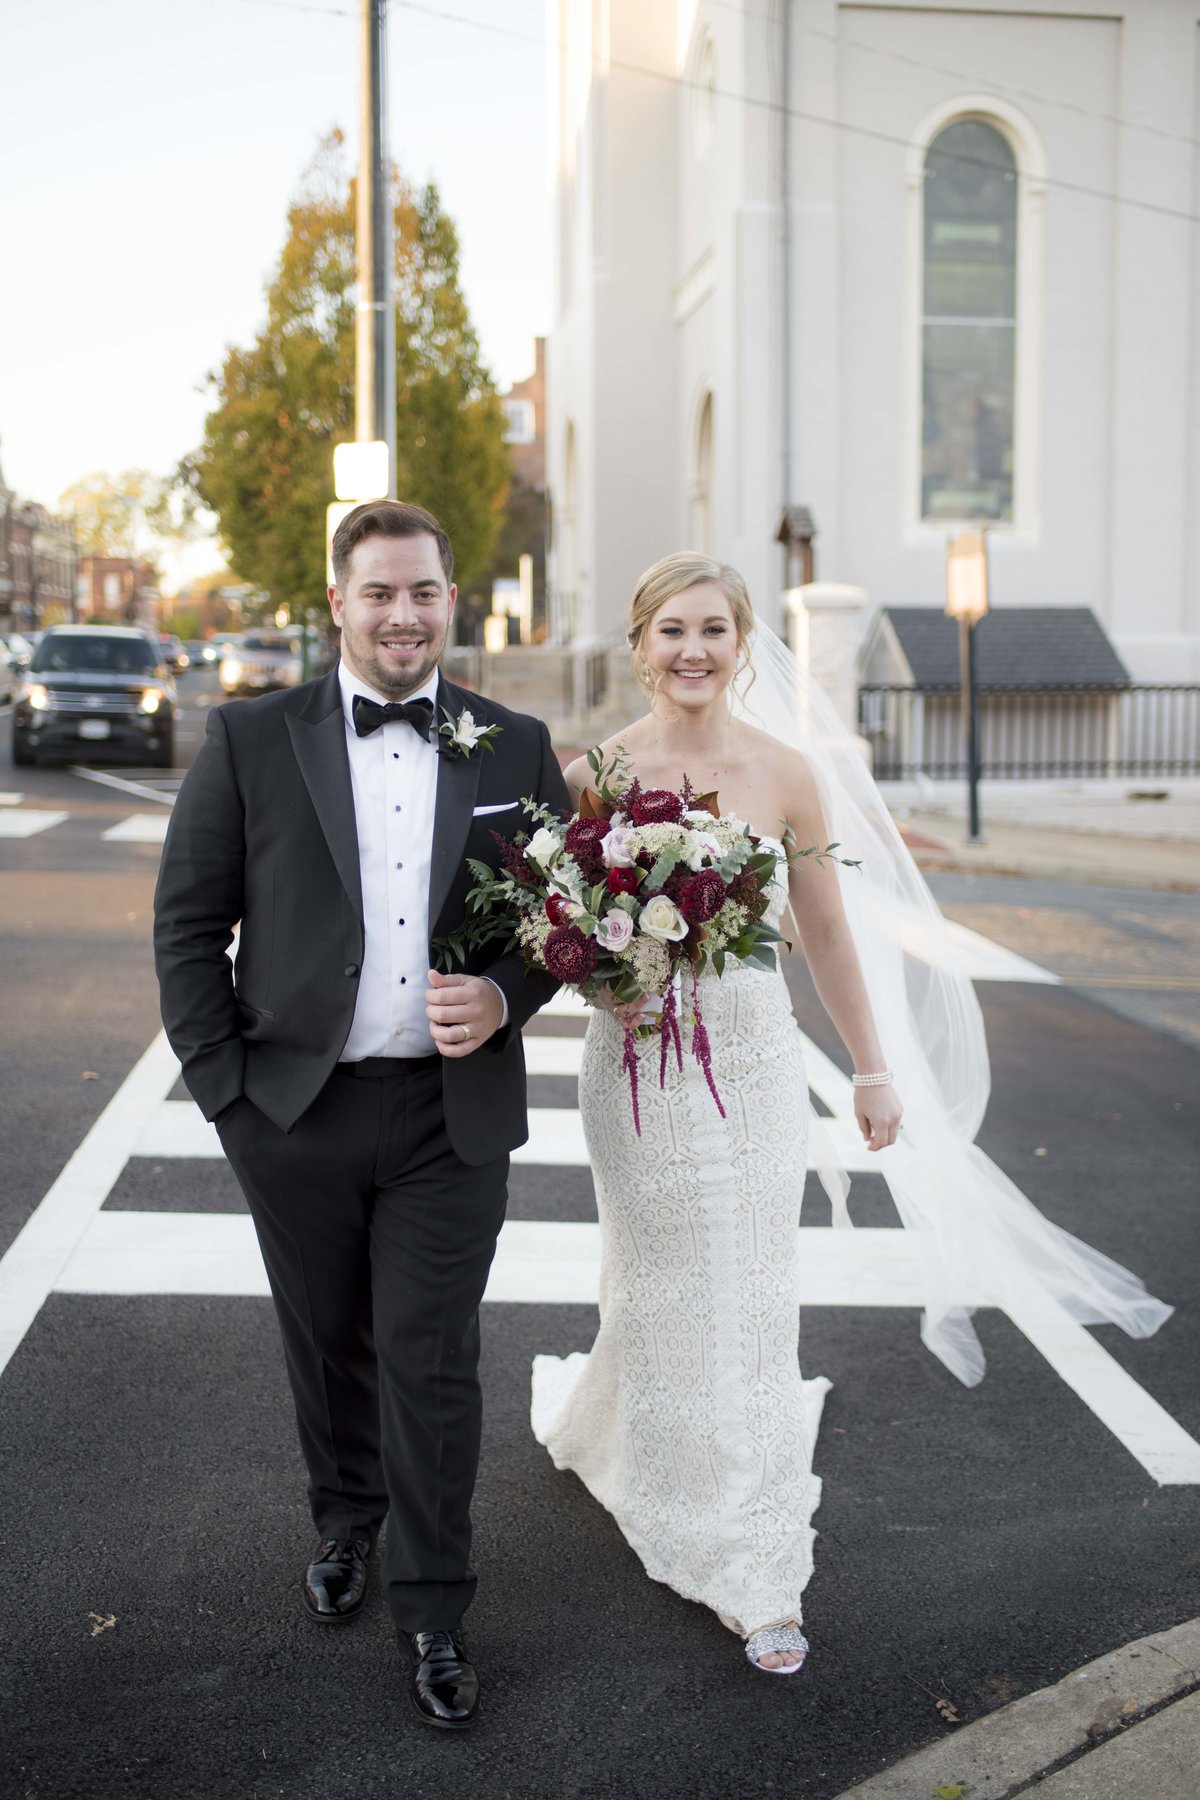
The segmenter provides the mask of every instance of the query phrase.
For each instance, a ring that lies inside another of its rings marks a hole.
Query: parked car
[[[297,686],[302,678],[302,661],[299,643],[292,637],[282,633],[248,632],[236,643],[227,648],[221,659],[219,674],[222,689],[227,696]]]
[[[242,634],[228,633],[217,633],[212,638],[205,641],[199,646],[200,658],[205,665],[214,667],[219,664],[229,647],[240,644]]]
[[[175,686],[155,641],[139,628],[60,625],[46,630],[20,676],[14,697],[11,756],[15,766],[29,766],[40,757],[74,759],[104,745],[104,753],[153,766],[172,766],[177,700]]]
[[[163,659],[173,674],[182,674],[190,665],[190,657],[180,640],[172,634],[163,633],[158,637]]]

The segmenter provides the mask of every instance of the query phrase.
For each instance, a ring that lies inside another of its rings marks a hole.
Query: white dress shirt
[[[365,942],[355,1012],[340,1060],[346,1062],[371,1057],[419,1057],[437,1053],[426,1012],[429,931],[428,898],[438,767],[437,672],[406,700],[429,699],[435,711],[428,743],[404,720],[391,720],[361,738],[353,727],[353,699],[360,694],[384,706],[388,699],[353,674],[341,661],[338,672],[351,775],[359,856]],[[503,1024],[508,1021],[507,999],[500,988]]]
[[[429,927],[428,898],[438,763],[436,735],[426,743],[406,721],[389,721],[364,738],[356,734],[352,714],[353,698],[360,693],[382,705],[388,700],[340,663],[338,671],[353,791],[360,867],[365,943],[354,1017],[340,1060],[355,1061],[368,1057],[418,1057],[436,1053],[426,1014]],[[436,710],[438,672],[406,699],[427,698]]]

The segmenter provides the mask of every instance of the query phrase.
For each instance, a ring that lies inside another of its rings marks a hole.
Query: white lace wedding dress
[[[809,1103],[800,1039],[782,973],[755,971],[729,961],[724,976],[703,978],[699,992],[724,1119],[690,1050],[690,988],[682,996],[684,1072],[670,1058],[665,1089],[660,1092],[658,1037],[639,1047],[641,1138],[635,1134],[627,1076],[621,1071],[622,1031],[612,1015],[596,1009],[589,1022],[580,1077],[580,1104],[595,1181],[602,1242],[600,1330],[590,1353],[534,1359],[532,1428],[559,1468],[572,1470],[614,1517],[651,1577],[712,1609],[743,1634],[777,1620],[801,1617],[801,1597],[812,1570],[813,1516],[821,1494],[811,1455],[828,1380],[801,1378],[797,1292]],[[787,890],[780,879],[772,886],[771,923],[781,917]]]

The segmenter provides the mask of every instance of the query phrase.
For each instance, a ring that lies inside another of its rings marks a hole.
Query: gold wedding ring
[[[468,1041],[471,1037],[471,1029],[469,1025],[465,1023],[460,1023],[460,1029],[463,1033],[463,1042]]]

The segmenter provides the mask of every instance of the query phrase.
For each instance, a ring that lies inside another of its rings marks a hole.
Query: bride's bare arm
[[[856,1073],[882,1073],[888,1066],[878,1035],[858,956],[843,907],[837,871],[832,863],[819,864],[815,856],[796,855],[814,846],[822,850],[829,840],[815,781],[803,758],[796,754],[788,758],[787,848],[793,857],[789,877],[789,897],[799,939],[820,1000],[849,1053]],[[880,1149],[894,1142],[903,1110],[893,1085],[854,1089],[856,1117],[869,1149]],[[854,846],[841,846],[847,855],[854,855]]]

